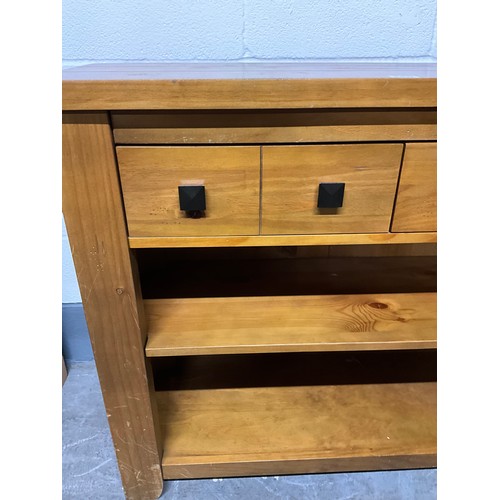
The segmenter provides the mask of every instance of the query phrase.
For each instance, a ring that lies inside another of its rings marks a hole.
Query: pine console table
[[[221,477],[436,467],[436,68],[433,64],[195,63],[191,64],[104,64],[79,67],[63,71],[63,209],[117,460],[127,499],[155,499],[161,494],[164,479]]]

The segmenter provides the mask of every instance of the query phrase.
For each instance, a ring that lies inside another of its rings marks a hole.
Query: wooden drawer
[[[259,229],[260,147],[217,147],[116,147],[127,221],[130,236],[201,236],[224,235],[258,235]],[[206,208],[201,218],[192,218],[185,212],[180,209],[178,187],[185,185],[201,185],[205,186]]]
[[[396,232],[431,231],[437,231],[436,209],[437,195],[436,175],[437,169],[437,143],[416,143],[406,145],[401,176],[398,191],[393,221],[391,231]]]
[[[262,202],[262,234],[304,234],[385,232],[389,230],[403,148],[401,144],[358,144],[350,145],[274,146],[263,147]],[[319,183],[346,183],[342,207],[334,209],[317,209]]]

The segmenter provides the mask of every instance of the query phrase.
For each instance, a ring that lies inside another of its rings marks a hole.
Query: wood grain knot
[[[368,306],[369,306],[376,309],[384,309],[388,308],[388,305],[383,303],[377,302],[373,302],[375,303],[369,303]]]

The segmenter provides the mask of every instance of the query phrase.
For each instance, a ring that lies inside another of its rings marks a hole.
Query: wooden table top
[[[244,109],[362,107],[436,107],[436,63],[365,63],[271,62],[194,62],[190,63],[122,63],[92,64],[63,70],[63,110],[164,109]]]

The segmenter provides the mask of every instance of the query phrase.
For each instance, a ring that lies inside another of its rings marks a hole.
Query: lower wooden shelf
[[[436,383],[430,382],[373,384],[279,387],[258,387],[163,391],[157,391],[164,439],[163,474],[166,479],[264,475],[436,467]]]
[[[146,352],[147,357],[190,355],[325,351],[417,349],[436,348],[436,293],[406,293],[402,294],[373,294],[294,296],[201,298],[175,299],[153,299],[144,301],[148,322],[148,337]]]
[[[266,475],[436,467],[436,350],[407,350],[403,351],[377,351],[225,355],[154,358],[152,362],[164,444],[162,464],[165,479]]]

